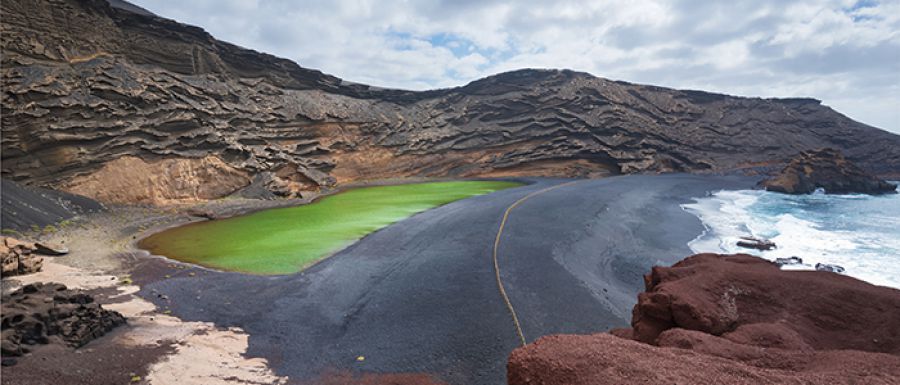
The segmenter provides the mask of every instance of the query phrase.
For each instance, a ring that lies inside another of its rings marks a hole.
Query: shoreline
[[[350,258],[374,244],[380,244],[399,233],[414,236],[415,232],[409,226],[419,227],[414,223],[436,223],[434,218],[457,213],[459,208],[497,200],[510,199],[555,180],[540,178],[487,178],[491,180],[513,180],[530,184],[521,187],[474,197],[422,212],[370,234],[314,264],[302,272],[283,276],[250,276],[241,273],[225,272],[153,255],[136,247],[139,240],[153,233],[200,220],[183,213],[189,208],[200,207],[230,216],[247,214],[263,210],[308,203],[315,200],[269,201],[231,199],[165,208],[129,207],[113,206],[108,212],[93,214],[80,221],[78,227],[41,237],[49,241],[64,240],[73,253],[62,257],[46,257],[49,275],[37,276],[77,287],[78,280],[97,276],[110,280],[100,289],[109,290],[129,286],[129,292],[113,298],[101,296],[98,300],[116,310],[122,306],[114,303],[127,303],[123,311],[135,321],[123,330],[118,330],[86,346],[101,355],[123,346],[121,341],[177,330],[182,331],[143,347],[153,346],[153,363],[143,376],[151,379],[185,370],[172,362],[182,359],[197,363],[196,367],[211,369],[204,373],[194,372],[195,378],[206,378],[195,383],[229,383],[216,380],[213,368],[224,363],[215,357],[224,357],[235,368],[255,368],[236,376],[263,376],[267,382],[280,381],[285,374],[295,380],[297,369],[285,371],[284,360],[261,343],[267,336],[260,327],[249,324],[239,330],[233,328],[246,322],[221,318],[228,314],[242,318],[241,314],[260,314],[256,311],[231,310],[242,300],[221,295],[233,285],[237,293],[244,292],[258,283],[267,286],[291,282],[304,282],[301,287],[291,288],[291,292],[305,293],[317,296],[326,292],[307,292],[302,288],[328,274],[343,272],[378,277],[378,267],[369,273]],[[667,180],[705,180],[700,176],[637,176],[633,177],[614,177],[590,180],[588,184],[602,186],[618,186],[633,184],[627,181],[644,180],[665,185]],[[519,221],[530,215],[529,204],[512,216],[511,223],[514,230],[525,229]],[[364,288],[372,278],[354,279],[353,287],[343,287],[349,301],[357,295],[355,287]],[[390,365],[382,367],[377,356],[372,356],[373,363],[379,372],[430,372],[417,370],[406,370]],[[696,221],[699,227],[701,221],[675,205],[667,205],[666,212],[678,211]],[[235,342],[225,346],[218,346],[214,341],[202,338],[203,334]],[[291,301],[288,297],[277,293],[274,298],[259,298],[256,302]],[[66,275],[54,270],[56,264],[79,270]],[[57,354],[59,361],[78,360],[79,354]],[[504,262],[511,274],[519,274],[521,269]],[[604,306],[608,309],[621,306],[613,299]],[[505,314],[499,314],[497,325],[505,325]],[[119,285],[123,277],[134,281],[129,285]],[[503,335],[504,332],[487,329],[484,333]],[[514,289],[512,296],[515,302],[522,293]],[[673,238],[665,237],[656,241],[669,244]],[[526,314],[534,311],[531,304],[523,307]],[[485,295],[461,295],[464,300]],[[596,320],[583,325],[599,328]],[[338,301],[336,312],[343,306],[340,298],[331,298]],[[140,366],[147,362],[134,360],[133,364]],[[465,382],[447,378],[452,384]],[[522,286],[513,278],[513,287]],[[210,314],[221,310],[226,312],[221,315]],[[4,278],[4,291],[10,286]],[[504,240],[504,246],[516,242]],[[330,193],[334,194],[347,190],[341,189]],[[251,285],[244,289],[236,289],[243,285]],[[559,202],[568,205],[568,198]],[[448,315],[444,319],[449,320],[456,316]],[[372,183],[353,187],[368,187]],[[484,315],[489,321],[494,315]],[[578,270],[577,266],[565,268]],[[512,233],[511,238],[520,237]],[[439,250],[443,246],[433,245]]]

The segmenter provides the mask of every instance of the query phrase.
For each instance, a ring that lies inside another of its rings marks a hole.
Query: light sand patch
[[[172,355],[166,356],[150,367],[146,380],[150,384],[166,385],[171,384],[185,385],[226,384],[282,384],[287,381],[287,377],[277,377],[269,368],[265,359],[244,357],[248,344],[248,335],[238,328],[224,330],[216,328],[214,324],[202,322],[185,322],[176,317],[158,313],[154,304],[136,295],[140,288],[136,285],[122,285],[119,277],[64,265],[47,258],[42,271],[33,274],[14,277],[19,285],[41,282],[59,282],[70,288],[87,290],[109,288],[116,288],[118,293],[110,298],[119,302],[102,305],[107,309],[117,311],[128,318],[128,329],[123,333],[117,335],[115,342],[130,346],[157,346],[174,343],[176,350]]]
[[[209,326],[206,331],[193,334],[177,345],[175,354],[166,357],[158,363],[151,366],[147,378],[150,384],[208,385],[217,384],[285,384],[288,378],[274,375],[267,365],[267,360],[260,358],[246,358],[242,356],[248,346],[248,335],[238,328],[231,328],[227,330],[220,330]]]
[[[44,263],[41,271],[31,274],[13,277],[12,279],[21,285],[25,285],[38,282],[55,282],[63,284],[72,289],[78,289],[89,290],[113,287],[117,287],[120,295],[126,295],[136,293],[140,287],[133,285],[118,285],[119,281],[118,277],[97,272],[93,272],[61,264],[55,261],[51,258],[44,258]]]

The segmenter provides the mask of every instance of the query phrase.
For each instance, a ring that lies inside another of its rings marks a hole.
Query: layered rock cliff
[[[132,8],[113,7],[103,0],[11,0],[2,2],[2,176],[21,182],[63,189],[109,201],[142,202],[201,199],[250,184],[257,174],[269,179],[259,183],[301,190],[353,180],[410,176],[463,176],[530,175],[576,176],[665,171],[712,172],[779,163],[802,150],[825,147],[837,148],[872,173],[900,175],[900,137],[852,120],[811,99],[771,99],[745,98],[616,82],[579,72],[550,70],[522,70],[488,77],[457,88],[420,92],[383,89],[347,82],[286,60],[216,40],[205,31]],[[127,156],[143,162],[140,175],[126,175],[138,186],[153,184],[151,191],[129,192],[109,178],[118,177],[116,161]],[[174,189],[183,186],[217,186],[188,194]]]

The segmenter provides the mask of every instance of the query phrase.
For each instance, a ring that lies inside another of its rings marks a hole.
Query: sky
[[[485,76],[521,68],[563,68],[586,72],[605,78],[684,89],[694,89],[753,97],[813,97],[858,121],[900,134],[900,0],[733,0],[729,1],[677,0],[536,1],[532,0],[342,0],[320,1],[288,0],[131,0],[135,3],[161,16],[204,28],[220,40],[290,59],[300,64],[350,81],[384,87],[419,90],[459,86]]]

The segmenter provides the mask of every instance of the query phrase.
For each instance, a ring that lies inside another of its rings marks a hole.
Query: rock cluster
[[[11,1],[2,2],[2,94],[3,176],[24,183],[59,188],[109,202],[164,203],[226,194],[251,184],[255,175],[266,173],[272,178],[262,184],[279,195],[292,196],[338,182],[391,177],[535,175],[580,176],[643,172],[711,172],[754,167],[771,167],[773,159],[787,159],[797,149],[839,147],[851,160],[876,173],[900,175],[900,137],[854,121],[811,99],[770,99],[748,98],[624,83],[566,70],[521,70],[488,77],[457,88],[418,92],[382,89],[348,82],[285,60],[218,41],[203,30],[143,12],[111,7],[105,0]]]
[[[872,285],[846,276],[816,271],[782,271],[774,263],[749,255],[729,255],[701,254],[687,258],[671,267],[656,267],[645,278],[646,287],[633,311],[632,328],[612,330],[610,334],[586,336],[549,336],[513,352],[508,365],[510,384],[616,384],[661,383],[723,384],[770,383],[838,384],[845,383],[889,384],[900,382],[900,337],[896,328],[900,313],[900,291]]]
[[[848,194],[852,193],[875,194],[896,193],[897,186],[875,176],[863,170],[845,158],[839,150],[828,148],[806,151],[793,158],[787,166],[779,173],[773,177],[759,183],[765,190],[791,194],[809,194],[820,188],[824,189],[826,193],[837,194]]]
[[[21,241],[11,237],[0,237],[0,260],[2,260],[2,277],[33,273],[41,270],[43,263],[43,258],[35,254],[38,248],[33,243]]]
[[[28,353],[30,345],[58,343],[77,348],[103,335],[114,328],[125,323],[125,318],[117,312],[103,309],[90,295],[67,289],[64,285],[51,283],[26,285],[18,290],[2,297],[2,342],[3,365],[16,364],[13,357]]]

